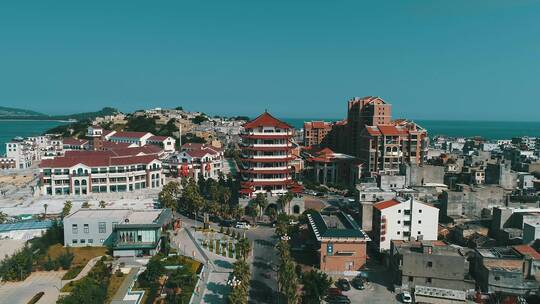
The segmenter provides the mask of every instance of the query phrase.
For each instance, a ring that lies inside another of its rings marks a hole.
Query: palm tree
[[[99,207],[101,208],[105,208],[106,206],[106,202],[102,200],[102,201],[99,202]]]
[[[238,241],[237,246],[239,249],[240,254],[243,261],[245,261],[251,249],[251,245],[248,239],[246,238],[242,238]]]
[[[262,193],[258,193],[255,198],[254,201],[255,206],[259,207],[260,211],[260,216],[262,216],[264,210],[268,204],[268,202],[265,195]]]
[[[47,205],[46,203],[43,205],[44,209],[44,218],[46,218],[47,214],[48,203]]]
[[[66,201],[62,210],[62,216],[64,217],[68,215],[69,215],[73,205],[71,201],[67,200],[69,201]]]

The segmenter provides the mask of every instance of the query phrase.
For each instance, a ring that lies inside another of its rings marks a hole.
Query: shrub
[[[65,270],[69,269],[71,266],[72,262],[74,258],[74,254],[69,251],[69,250],[64,253],[61,254],[58,258],[58,264]]]

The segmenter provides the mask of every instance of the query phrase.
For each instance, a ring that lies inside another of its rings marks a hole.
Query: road
[[[258,226],[250,230],[246,233],[246,237],[253,243],[253,253],[250,259],[252,270],[252,276],[250,284],[249,299],[249,303],[276,303],[277,286],[277,282],[278,254],[275,246],[277,242],[273,228],[262,226]]]

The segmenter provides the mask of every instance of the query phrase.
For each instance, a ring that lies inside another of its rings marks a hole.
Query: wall
[[[341,274],[346,271],[358,271],[366,262],[366,242],[354,242],[356,243],[333,241],[333,251],[334,255],[330,256],[327,255],[327,246],[328,242],[323,241],[321,244],[320,253],[320,269],[325,272],[331,274]],[[336,255],[339,251],[346,252],[354,252],[354,254],[350,256],[344,255]],[[352,262],[352,268],[348,270],[347,265]]]
[[[425,165],[422,166],[405,164],[400,167],[400,174],[405,175],[406,179],[406,186],[421,186],[427,183],[444,183],[445,167],[441,166]]]

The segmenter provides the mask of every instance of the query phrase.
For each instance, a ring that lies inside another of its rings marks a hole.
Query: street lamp
[[[233,278],[228,280],[227,283],[227,285],[232,286],[230,287],[235,288],[239,286],[242,282],[235,277],[237,276],[233,276]]]

